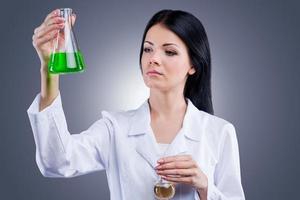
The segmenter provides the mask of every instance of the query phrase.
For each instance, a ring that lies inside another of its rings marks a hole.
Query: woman
[[[145,85],[150,88],[150,97],[137,109],[124,112],[102,112],[103,117],[82,133],[71,135],[68,130],[61,102],[59,87],[59,75],[48,75],[47,68],[51,47],[51,42],[55,37],[57,30],[63,27],[63,21],[56,10],[47,16],[43,23],[34,31],[33,44],[41,61],[41,90],[28,110],[30,120],[36,144],[36,162],[42,174],[46,177],[72,177],[106,169],[111,199],[154,199],[153,188],[159,177],[174,184],[176,188],[174,199],[245,199],[241,182],[238,145],[234,126],[225,120],[214,116],[211,95],[211,64],[208,40],[204,29],[200,21],[189,13],[182,11],[162,10],[155,14],[148,23],[143,36],[140,55],[140,66]],[[75,23],[75,15],[71,20]]]

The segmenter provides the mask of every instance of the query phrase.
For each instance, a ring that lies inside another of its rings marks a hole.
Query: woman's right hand
[[[47,15],[43,23],[34,30],[34,33],[32,39],[32,43],[38,55],[41,62],[42,67],[47,67],[47,65],[49,61],[51,52],[53,49],[54,44],[54,40],[56,37],[60,29],[64,27],[64,18],[60,17],[59,14],[59,9],[56,9]],[[72,16],[72,26],[75,22],[76,18],[74,14]]]
[[[39,108],[40,111],[50,105],[59,93],[59,76],[53,73],[50,77],[48,74],[48,64],[50,57],[51,51],[53,50],[54,44],[55,39],[58,33],[63,34],[64,33],[59,33],[59,29],[64,28],[64,19],[59,16],[59,9],[56,9],[47,15],[43,23],[34,30],[34,34],[32,38],[32,43],[40,59],[41,63],[41,96]],[[76,18],[74,14],[71,17],[72,25],[74,25]],[[63,42],[62,40],[59,41]]]

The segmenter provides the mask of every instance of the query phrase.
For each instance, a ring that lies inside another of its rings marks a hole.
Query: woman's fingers
[[[193,162],[183,161],[178,161],[176,162],[172,162],[164,164],[161,165],[156,168],[159,170],[174,169],[181,169],[194,168],[196,167],[194,163]]]
[[[189,177],[174,177],[166,176],[162,176],[162,178],[170,182],[179,183],[181,183],[193,185],[196,183],[196,178],[191,176]]]
[[[64,19],[60,17],[53,17],[48,20],[49,25],[46,26],[45,23],[44,23],[38,27],[34,30],[34,34],[32,38],[32,39],[35,44],[34,40],[38,39],[46,35],[50,32],[54,30],[58,30],[62,28],[63,28],[64,24]]]
[[[158,162],[159,165],[155,168],[158,170],[175,169],[182,169],[193,168],[197,168],[198,166],[197,164],[190,155],[176,155],[178,156],[173,156],[161,158]]]
[[[171,162],[178,161],[185,161],[192,160],[192,156],[190,155],[176,155],[174,156],[170,156],[162,158],[157,161],[159,164]]]
[[[33,40],[33,44],[35,47],[39,47],[41,45],[54,39],[55,37],[58,33],[58,31],[56,30],[54,30],[50,32],[43,37],[39,38],[34,38]]]
[[[193,168],[197,168],[197,163],[192,160],[178,160],[176,161],[169,162],[167,163],[163,163],[157,166],[156,169],[158,170],[175,169],[182,169]]]
[[[59,32],[57,31],[65,25],[62,24],[54,24],[45,28],[33,35],[32,40],[35,47],[37,47],[43,44],[44,43],[49,41],[49,36],[51,40],[52,39],[53,39],[56,34],[54,34]]]
[[[170,182],[189,184],[197,188],[203,188],[207,187],[207,177],[202,171],[198,165],[193,159],[191,155],[179,155],[175,156],[171,156],[162,158],[158,160],[158,164],[159,164],[155,169],[158,175],[159,175],[164,179]]]
[[[54,10],[50,13],[48,14],[44,20],[44,22],[46,22],[50,20],[51,18],[59,16],[59,9],[56,9]]]
[[[59,29],[63,28],[65,24],[65,21],[63,17],[60,17],[59,9],[56,9],[54,10],[46,16],[43,22],[39,27],[35,28],[34,33],[32,37],[32,42],[34,47],[38,47],[54,39],[55,37],[58,33]],[[74,13],[71,15],[71,19],[72,27],[75,23],[76,19],[76,15]]]
[[[57,9],[53,11],[49,14],[47,16],[42,24],[34,30],[34,34],[35,34],[52,25],[53,24],[57,24],[64,23],[64,18],[59,16],[59,9]],[[71,17],[71,19],[72,27],[75,23],[76,19],[76,15],[73,13]]]
[[[36,34],[36,38],[40,38],[47,34],[48,33],[54,30],[58,30],[57,31],[62,28],[64,27],[64,23],[60,23],[58,24],[52,24],[42,29],[38,32]]]
[[[190,168],[188,169],[176,169],[162,170],[158,170],[157,172],[159,175],[175,177],[190,176],[197,176],[198,174],[197,168]]]
[[[64,23],[64,18],[57,16],[58,17],[54,17],[43,23],[38,31],[39,31],[50,26],[54,24],[57,24]]]

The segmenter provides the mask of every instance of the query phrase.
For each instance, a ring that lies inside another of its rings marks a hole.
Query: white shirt
[[[163,157],[164,157],[165,154],[170,145],[171,144],[162,143],[158,143],[159,153],[160,156]]]
[[[102,111],[102,118],[98,120],[87,129],[79,134],[70,134],[63,111],[60,94],[50,106],[39,112],[40,95],[37,95],[27,112],[31,123],[36,146],[36,162],[43,176],[48,177],[73,177],[101,170],[106,170],[107,178],[110,191],[110,199],[115,200],[154,200],[153,187],[158,178],[154,169],[160,156],[159,148],[150,125],[150,111],[147,99],[138,109],[119,112],[112,112]],[[166,156],[170,155],[187,154],[191,155],[201,169],[208,177],[208,200],[241,200],[245,199],[241,182],[238,143],[234,126],[225,120],[197,109],[188,98],[188,104],[182,127],[170,145],[165,154]],[[179,184],[173,200],[182,200],[199,199],[198,195],[194,188],[183,184]]]

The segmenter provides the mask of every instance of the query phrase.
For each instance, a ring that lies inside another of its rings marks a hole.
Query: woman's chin
[[[161,88],[161,87],[154,83],[145,83],[146,87],[148,87],[150,89],[160,90]]]
[[[147,86],[150,90],[155,91],[166,92],[169,90],[165,87],[159,86],[155,84],[146,84],[146,88]]]

